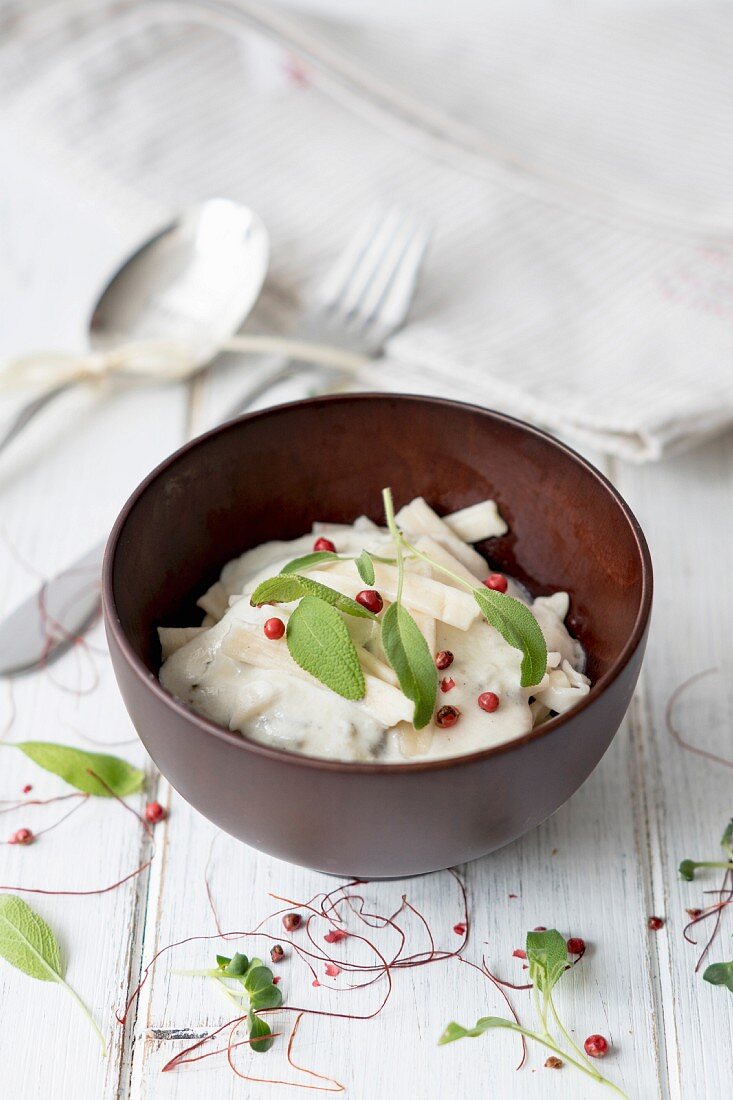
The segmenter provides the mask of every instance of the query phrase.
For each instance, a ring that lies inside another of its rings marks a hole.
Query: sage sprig
[[[101,1031],[89,1010],[76,992],[65,980],[60,948],[54,933],[46,921],[21,898],[11,894],[0,895],[0,956],[21,972],[37,980],[57,983],[71,996],[90,1023],[100,1042],[103,1057],[106,1053],[106,1043]]]
[[[396,525],[391,491],[385,487],[383,494],[386,520],[394,541],[397,555],[398,585],[395,599],[382,618],[381,641],[386,656],[397,676],[401,690],[415,705],[413,724],[416,730],[424,728],[431,720],[437,696],[438,682],[436,666],[425,639],[417,624],[401,602],[404,582],[404,558],[402,537]]]
[[[471,584],[408,542],[396,524],[391,489],[385,488],[382,494],[387,525],[394,543],[395,557],[387,558],[362,550],[358,556],[345,556],[326,549],[297,557],[283,566],[279,574],[260,583],[250,597],[251,606],[301,601],[288,620],[287,645],[295,662],[325,685],[349,700],[363,699],[367,688],[354,643],[339,613],[379,621],[377,615],[357,601],[303,574],[306,570],[337,561],[352,561],[365,585],[375,584],[374,561],[396,564],[398,577],[396,597],[381,617],[380,634],[384,654],[395,673],[402,693],[415,704],[413,723],[418,731],[430,722],[436,705],[438,680],[434,659],[419,626],[402,601],[406,557],[421,559],[471,593],[486,621],[513,647],[521,651],[521,685],[526,688],[539,683],[547,670],[547,650],[544,636],[533,614],[521,601],[479,585]]]
[[[37,741],[7,742],[6,747],[16,748],[43,769],[61,778],[70,785],[83,792],[98,797],[125,797],[141,788],[145,779],[144,771],[113,755],[89,752],[73,747],[50,742]]]
[[[270,1049],[274,1041],[270,1027],[264,1019],[257,1015],[258,1010],[279,1008],[282,1003],[282,993],[273,980],[273,972],[258,958],[249,959],[245,954],[237,953],[231,958],[221,955],[216,956],[216,967],[211,969],[178,971],[186,976],[201,976],[213,979],[231,1002],[240,1010],[244,1009],[246,1014],[251,1048],[257,1052],[263,1053]]]
[[[526,952],[535,1008],[539,1023],[539,1031],[534,1031],[522,1026],[515,1021],[501,1017],[481,1017],[471,1029],[454,1022],[449,1023],[439,1040],[439,1046],[467,1037],[477,1037],[492,1029],[508,1029],[539,1043],[598,1083],[606,1086],[627,1100],[626,1094],[617,1086],[601,1074],[572,1039],[558,1014],[553,998],[553,990],[569,967],[566,941],[557,930],[549,930],[541,932],[528,932],[526,942]],[[561,1036],[556,1039],[551,1030],[554,1026]]]

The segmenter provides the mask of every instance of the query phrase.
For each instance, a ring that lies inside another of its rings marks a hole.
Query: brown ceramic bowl
[[[117,520],[106,550],[103,585],[104,615],[114,669],[131,719],[158,767],[185,799],[230,834],[279,858],[332,873],[370,877],[401,877],[459,864],[506,845],[550,816],[578,789],[604,755],[629,705],[642,662],[652,599],[652,568],[644,536],[626,504],[599,472],[571,450],[532,427],[485,409],[443,400],[400,395],[361,394],[304,401],[251,414],[196,439],[161,464],[133,494]],[[232,557],[265,540],[300,536],[316,519],[349,522],[362,513],[382,521],[381,488],[391,484],[397,506],[421,494],[442,514],[489,497],[497,500],[510,532],[479,547],[496,567],[523,581],[535,595],[566,589],[571,595],[571,626],[586,648],[593,689],[574,710],[509,744],[455,759],[396,765],[333,762],[297,755],[250,741],[203,718],[169,695],[156,680],[161,657],[155,627],[198,622],[194,601]]]

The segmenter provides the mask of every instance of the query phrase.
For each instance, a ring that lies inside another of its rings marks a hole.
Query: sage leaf
[[[267,579],[259,584],[250,597],[251,606],[256,607],[271,603],[288,603],[301,598],[304,593],[304,589],[296,575],[281,575]]]
[[[272,1047],[274,1040],[269,1026],[264,1020],[257,1016],[253,1011],[248,1014],[248,1025],[249,1029],[250,1045],[253,1050],[260,1053],[265,1053]]]
[[[565,939],[558,931],[553,929],[541,932],[528,932],[526,940],[526,951],[529,968],[529,977],[535,987],[541,992],[548,994],[563,975],[568,966],[567,945]]]
[[[396,602],[391,604],[383,616],[381,630],[381,642],[388,660],[396,674],[402,691],[415,705],[413,720],[414,727],[419,730],[431,721],[436,702],[438,679],[435,664],[426,641],[415,621],[401,603]]]
[[[472,593],[483,615],[490,625],[500,632],[509,645],[520,650],[523,655],[521,666],[521,686],[526,687],[539,683],[545,674],[547,666],[547,650],[544,636],[536,619],[524,604],[510,596],[485,588],[475,588]]]
[[[62,986],[76,1002],[90,1022],[100,1041],[104,1056],[106,1049],[104,1037],[89,1011],[76,993],[65,981],[59,944],[52,930],[45,920],[21,898],[11,894],[0,895],[0,956],[21,972],[36,980],[54,982]]]
[[[370,555],[366,550],[362,550],[360,554],[355,560],[357,570],[361,578],[367,585],[372,586],[375,582],[375,572],[373,562]]]
[[[74,747],[39,741],[14,742],[13,747],[17,748],[43,769],[58,776],[70,785],[83,792],[100,797],[124,797],[140,789],[146,776],[142,770],[113,755],[88,752]]]
[[[314,596],[348,614],[356,617],[374,619],[378,618],[354,600],[331,588],[311,578],[295,574],[291,575],[280,575],[262,582],[251,595],[250,602],[252,606],[260,606],[266,603],[287,603],[308,595]]]
[[[286,575],[290,574],[297,573],[301,570],[308,569],[323,563],[332,562],[341,560],[339,555],[330,551],[316,551],[294,559],[281,568],[281,573]]]
[[[703,979],[711,984],[724,986],[733,992],[733,961],[725,963],[717,963],[709,965],[706,969],[703,975]]]
[[[312,595],[306,595],[288,620],[286,638],[290,654],[299,666],[346,699],[357,700],[364,697],[366,689],[364,675],[360,665],[357,653],[346,626],[336,607]]]
[[[462,1038],[471,1037],[478,1037],[493,1028],[503,1028],[513,1030],[516,1025],[506,1019],[498,1017],[485,1017],[479,1019],[473,1028],[466,1028],[455,1022],[448,1023],[438,1042],[440,1046]]]

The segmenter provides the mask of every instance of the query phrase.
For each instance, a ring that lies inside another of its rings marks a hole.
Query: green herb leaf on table
[[[444,1045],[462,1038],[471,1037],[479,1037],[492,1028],[502,1028],[514,1030],[517,1026],[511,1021],[498,1017],[484,1017],[477,1021],[473,1028],[466,1028],[455,1022],[449,1023],[438,1041],[439,1045]]]
[[[111,755],[89,752],[69,746],[39,741],[25,741],[11,744],[42,768],[58,776],[80,791],[99,797],[124,797],[140,789],[145,779],[144,772],[120,758]]]
[[[0,955],[14,967],[28,976],[37,980],[57,983],[62,986],[75,1001],[91,1024],[101,1043],[103,1056],[107,1051],[103,1035],[87,1008],[76,993],[65,981],[59,944],[52,930],[45,920],[22,899],[13,894],[0,895]]]
[[[415,705],[413,724],[416,729],[421,729],[431,721],[436,700],[438,683],[437,670],[425,638],[413,618],[400,602],[395,602],[389,606],[382,619],[381,640],[387,659],[397,675],[401,690]]]
[[[521,667],[521,686],[526,687],[539,683],[545,674],[547,666],[547,650],[544,636],[538,623],[528,607],[512,597],[486,588],[475,588],[472,593],[485,619],[498,630],[510,645],[522,651],[523,657]]]
[[[239,1011],[245,1008],[247,1019],[252,1049],[262,1054],[271,1048],[274,1039],[271,1030],[266,1022],[256,1015],[257,1010],[279,1008],[282,1003],[282,994],[278,986],[274,983],[272,971],[258,958],[248,959],[244,954],[237,953],[231,958],[216,954],[217,969],[198,970],[182,972],[190,976],[206,977],[215,981],[228,999],[234,1003]]]
[[[552,998],[552,989],[567,970],[567,946],[563,937],[555,929],[542,932],[528,932],[526,942],[527,954],[536,1012],[539,1020],[540,1030],[534,1031],[522,1026],[516,1021],[498,1017],[486,1017],[479,1019],[471,1029],[454,1022],[448,1024],[439,1040],[441,1046],[466,1037],[477,1037],[494,1028],[504,1028],[515,1032],[544,1046],[598,1083],[605,1085],[627,1100],[626,1094],[598,1071],[574,1041],[561,1021]],[[561,1033],[557,1039],[550,1029],[553,1025]]]
[[[355,565],[360,576],[364,583],[370,586],[375,583],[375,572],[372,559],[368,551],[362,550],[360,554],[355,560]]]
[[[238,977],[245,975],[250,965],[250,963],[246,955],[236,953],[227,963],[223,970],[227,976]]]
[[[709,965],[704,972],[703,979],[707,982],[713,985],[720,985],[724,986],[733,992],[733,961],[725,963],[717,963]]]
[[[253,1012],[251,1010],[247,1017],[248,1021],[250,1044],[251,1048],[258,1053],[265,1053],[271,1048],[274,1042],[271,1030],[267,1022]]]
[[[294,559],[281,568],[281,574],[287,575],[297,573],[301,570],[311,568],[320,564],[342,560],[339,554],[329,551],[316,551]]]
[[[253,607],[269,603],[287,603],[309,595],[314,596],[348,614],[360,618],[377,619],[374,614],[349,597],[311,578],[295,574],[291,575],[281,575],[266,580],[259,585],[251,595],[250,602]]]
[[[365,679],[357,653],[346,626],[336,607],[312,595],[306,595],[288,619],[286,638],[290,654],[299,666],[346,699],[358,700],[364,697],[366,689]]]
[[[565,972],[568,964],[567,944],[561,934],[554,929],[540,932],[528,932],[526,939],[526,951],[531,982],[539,991],[546,994],[550,992]]]

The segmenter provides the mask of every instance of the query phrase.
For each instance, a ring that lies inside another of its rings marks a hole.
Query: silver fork
[[[429,239],[429,229],[412,215],[395,208],[384,209],[374,208],[359,228],[316,292],[312,306],[303,313],[294,332],[295,337],[313,343],[328,345],[375,358],[382,350],[388,338],[404,324],[413,298],[421,265]],[[305,372],[313,373],[313,365],[293,359],[279,364],[244,392],[223,419],[230,420],[240,415],[277,385]],[[343,380],[344,372],[334,367],[318,367],[319,393]]]

